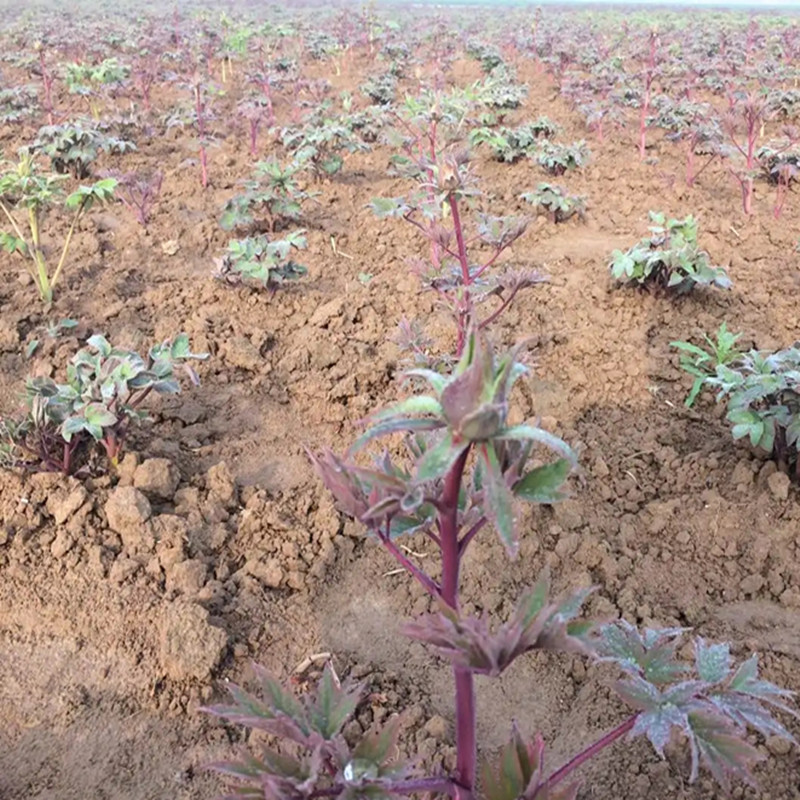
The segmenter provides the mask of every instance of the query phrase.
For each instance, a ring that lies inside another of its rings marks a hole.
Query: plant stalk
[[[530,800],[536,800],[537,796],[544,800],[551,790],[588,760],[626,734],[632,729],[639,715],[635,714],[611,731],[607,733],[591,745],[579,753],[547,779],[545,783],[541,785]]]
[[[442,598],[453,610],[458,610],[460,553],[458,535],[458,502],[464,469],[469,452],[468,447],[458,458],[446,477],[441,500],[441,510],[439,520],[442,560]],[[459,800],[470,800],[475,783],[477,756],[476,731],[476,715],[473,674],[469,669],[454,667],[456,722],[456,739],[457,761],[456,766],[457,796]]]

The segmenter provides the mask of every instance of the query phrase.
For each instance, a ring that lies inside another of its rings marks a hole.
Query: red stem
[[[461,554],[459,550],[458,529],[458,502],[463,474],[469,451],[469,446],[458,458],[446,477],[440,502],[442,507],[438,517],[442,558],[442,599],[453,609],[458,610],[459,571]],[[456,775],[458,800],[470,800],[475,782],[477,755],[476,732],[476,718],[473,673],[468,669],[454,667],[456,722]]]
[[[546,782],[540,786],[531,799],[535,800],[538,795],[545,799],[551,790],[575,770],[598,753],[629,732],[633,727],[639,715],[637,714],[628,719],[616,728],[606,734],[587,748],[579,753],[563,766],[550,776]]]
[[[459,545],[459,552],[462,558],[470,542],[474,537],[483,527],[487,523],[487,518],[484,516],[479,519],[460,540]]]
[[[506,299],[503,302],[495,311],[480,323],[479,328],[483,329],[496,320],[508,307],[514,299],[519,290],[520,286],[518,283],[513,288]]]
[[[389,530],[391,522],[387,521],[386,532],[382,533],[378,532],[379,539],[388,552],[392,555],[399,564],[421,583],[428,593],[435,598],[440,596],[440,587],[428,575],[409,559],[405,555],[394,543],[391,538]]]
[[[472,282],[461,220],[458,205],[457,197],[451,192],[448,197],[458,248],[459,261],[461,268],[463,287],[463,294],[458,311],[458,347],[456,355],[460,357],[466,338],[466,332],[469,327],[472,309],[471,294],[469,288]]]

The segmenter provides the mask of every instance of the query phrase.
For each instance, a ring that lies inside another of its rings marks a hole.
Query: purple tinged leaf
[[[761,705],[758,699],[740,693],[728,692],[721,692],[710,695],[708,699],[715,707],[735,724],[745,729],[748,725],[757,730],[765,737],[776,735],[797,745],[795,737],[777,720],[772,716],[768,709]]]
[[[307,744],[310,732],[305,721],[303,708],[290,714],[277,708],[269,701],[265,702],[248,693],[239,687],[232,685],[229,690],[234,702],[230,705],[219,705],[206,708],[206,712],[222,718],[231,723],[258,729],[303,744]]]
[[[661,693],[653,684],[637,676],[633,675],[618,681],[615,685],[615,689],[622,699],[636,709],[643,711],[651,711],[658,708],[662,700]]]
[[[463,417],[457,431],[461,437],[471,441],[486,441],[493,438],[502,427],[504,422],[507,411],[505,407],[493,404],[485,404]]]
[[[761,697],[774,694],[784,696],[791,696],[791,692],[781,689],[773,684],[759,679],[758,660],[758,654],[754,654],[738,667],[728,686],[730,690]]]
[[[448,382],[441,395],[441,403],[444,416],[449,426],[455,431],[459,431],[463,420],[480,406],[483,383],[483,373],[481,363],[474,362],[464,372]]]
[[[320,478],[336,500],[341,510],[347,515],[359,520],[371,507],[352,469],[328,449],[317,455],[307,450],[307,454]]]
[[[308,717],[309,725],[328,741],[340,732],[345,723],[354,712],[357,706],[361,692],[360,688],[347,688],[338,684],[334,677],[331,667],[327,663],[317,688],[315,701],[308,711]]]
[[[588,644],[588,636],[595,626],[589,621],[571,622],[580,612],[587,597],[595,591],[595,587],[576,590],[564,597],[559,603],[554,606],[548,616],[544,627],[535,644],[538,648],[564,652],[590,653],[592,649]]]
[[[567,652],[586,652],[587,648],[582,640],[570,635],[566,621],[577,613],[588,591],[582,590],[569,596],[560,604],[547,602],[547,583],[544,579],[522,597],[511,619],[492,633],[485,618],[467,617],[463,618],[450,608],[441,603],[441,613],[427,615],[406,626],[405,633],[410,637],[434,646],[441,656],[457,666],[468,667],[479,674],[498,675],[520,655],[532,649],[555,649]]]
[[[388,496],[380,499],[363,514],[360,519],[364,524],[379,523],[387,517],[393,515],[399,507],[400,501],[396,496]]]
[[[669,741],[674,726],[688,733],[689,724],[686,712],[674,705],[666,704],[650,711],[646,711],[638,716],[630,734],[631,738],[642,734],[646,735],[656,751],[663,758],[664,756],[664,748]]]
[[[543,800],[577,800],[580,783],[576,782],[572,782],[574,783],[566,784],[548,792],[544,795]]]
[[[511,741],[501,750],[497,762],[484,761],[481,767],[481,786],[486,800],[516,800],[524,796],[533,796],[542,783],[544,742],[538,734],[533,743],[525,743],[515,725],[513,729]]]
[[[700,679],[710,684],[718,683],[728,677],[731,667],[730,646],[726,643],[706,645],[704,638],[698,637],[695,641],[695,666]]]
[[[602,660],[614,661],[627,671],[633,670],[638,673],[638,664],[646,652],[638,630],[624,619],[620,619],[616,622],[604,625],[599,628],[598,653]]]
[[[237,761],[225,762],[220,762],[210,765],[210,769],[227,776],[244,780],[249,779],[255,779],[259,781],[261,775],[268,774],[273,774],[302,779],[304,775],[300,762],[291,756],[280,754],[267,748],[261,748],[262,758],[258,759],[244,749],[240,752]]]
[[[676,638],[684,629],[669,629],[661,631],[645,631],[643,635],[633,626],[622,619],[601,627],[597,650],[602,660],[614,661],[626,672],[631,675],[642,675],[649,681],[659,684],[667,684],[679,678],[687,672],[687,667],[676,659],[675,652],[677,645]]]
[[[730,793],[730,777],[735,777],[754,787],[754,780],[751,773],[752,765],[764,760],[764,756],[755,748],[741,738],[725,719],[706,711],[698,711],[690,714],[688,718],[693,754],[692,781],[697,777],[697,756],[707,767],[726,792]]]
[[[381,726],[374,726],[361,740],[352,752],[352,758],[372,763],[377,769],[379,777],[390,774],[396,777],[399,773],[404,771],[404,765],[402,761],[396,760],[398,753],[397,744],[400,728],[400,717],[395,714],[388,722]]]
[[[493,444],[491,443],[480,445],[480,454],[485,468],[484,483],[484,512],[496,529],[510,558],[515,558],[519,549],[519,544],[514,517],[514,498],[505,481]]]
[[[706,687],[704,682],[695,680],[688,680],[671,686],[664,690],[662,695],[664,703],[670,703],[677,706],[686,706],[692,703],[693,700],[701,694]]]
[[[367,444],[375,439],[399,432],[412,433],[434,430],[443,427],[443,423],[436,420],[423,418],[398,417],[386,419],[371,427],[355,440],[348,450],[348,454],[353,454],[362,449]]]
[[[544,574],[537,582],[532,589],[524,593],[517,606],[514,616],[524,628],[531,624],[545,606],[549,592],[549,581]]]
[[[371,419],[376,422],[395,417],[402,417],[414,414],[424,414],[438,416],[442,415],[442,407],[438,400],[432,397],[425,395],[415,395],[392,405],[372,415]]]

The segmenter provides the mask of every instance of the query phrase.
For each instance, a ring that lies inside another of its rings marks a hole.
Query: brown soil
[[[0,794],[3,800],[143,800],[212,798],[220,786],[202,767],[231,750],[230,731],[198,712],[198,705],[223,695],[225,680],[247,681],[252,660],[285,677],[308,654],[330,650],[338,673],[360,675],[371,689],[357,726],[405,708],[405,745],[432,763],[452,761],[450,728],[451,699],[448,670],[397,634],[401,620],[429,608],[426,598],[354,524],[344,521],[309,468],[302,445],[342,447],[365,412],[395,396],[398,353],[392,337],[402,316],[431,321],[446,347],[452,333],[405,265],[421,245],[409,226],[376,220],[366,205],[375,196],[401,194],[406,184],[384,176],[390,151],[382,146],[348,161],[344,175],[324,185],[309,218],[308,280],[276,295],[226,287],[210,278],[211,262],[228,240],[217,224],[218,210],[250,168],[245,146],[232,135],[211,153],[209,191],[200,192],[192,137],[175,132],[139,143],[139,152],[124,157],[125,169],[157,165],[165,171],[164,190],[148,234],[119,206],[90,216],[77,238],[69,274],[51,317],[70,316],[121,344],[142,346],[186,329],[195,349],[213,355],[201,370],[202,386],[155,408],[156,425],[136,432],[119,475],[79,483],[56,476],[0,474]],[[590,610],[643,624],[692,626],[705,637],[730,639],[738,657],[758,649],[768,679],[800,690],[800,508],[794,488],[786,499],[766,485],[772,466],[734,445],[717,409],[702,402],[690,413],[681,406],[687,384],[667,343],[727,324],[763,348],[785,346],[798,338],[795,196],[775,222],[766,185],[758,185],[755,216],[742,218],[737,188],[722,168],[707,169],[692,192],[682,188],[680,153],[655,143],[656,166],[640,164],[625,132],[601,146],[591,142],[592,163],[564,183],[590,199],[589,221],[556,226],[537,219],[507,261],[547,272],[550,282],[524,295],[496,332],[506,342],[528,336],[535,344],[536,375],[516,399],[519,415],[537,415],[580,451],[583,473],[567,503],[531,514],[519,559],[508,566],[500,546],[488,536],[471,551],[463,585],[470,609],[507,613],[514,598],[548,565],[557,587],[598,584]],[[541,655],[518,664],[501,681],[480,683],[480,748],[488,753],[503,742],[514,718],[527,733],[543,732],[554,765],[622,718],[606,671],[569,658]],[[717,263],[729,264],[734,289],[675,301],[611,288],[605,268],[609,252],[644,235],[648,208],[700,216],[701,240]],[[723,797],[707,777],[689,787],[686,752],[678,749],[667,763],[641,744],[620,745],[586,771],[582,797],[600,800]],[[0,259],[0,411],[12,411],[30,365],[21,351],[44,319],[14,260]],[[109,528],[105,503],[114,486],[130,486],[137,462],[166,457],[180,470],[180,488],[169,498],[151,497],[152,519],[124,537]],[[799,752],[754,739],[770,758],[757,770],[761,789],[735,789],[735,798],[800,798]],[[545,177],[533,164],[499,165],[480,153],[475,166],[499,214],[521,208],[517,196]],[[532,93],[515,120],[546,113],[564,124],[563,142],[582,137],[581,127],[542,76],[522,73]],[[50,372],[77,347],[76,337],[47,342],[32,362],[36,372]],[[209,623],[227,635],[227,647],[208,645]],[[6,128],[2,142],[10,151],[27,133]],[[176,636],[178,656],[164,655],[167,629]],[[336,89],[362,81],[356,71],[336,80]],[[476,78],[472,65],[460,66],[458,80]],[[207,622],[190,612],[196,604],[210,612]],[[161,246],[171,240],[180,248],[170,257]]]

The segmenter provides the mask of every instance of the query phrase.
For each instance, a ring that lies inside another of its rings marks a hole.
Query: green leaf
[[[484,480],[484,511],[489,519],[496,529],[508,554],[512,558],[517,556],[519,545],[514,517],[514,497],[507,485],[493,444],[491,442],[480,445],[480,451],[484,465],[486,469]]]
[[[87,427],[85,419],[82,417],[69,417],[62,425],[60,431],[63,438],[67,443],[71,442],[74,435],[84,431]]]
[[[418,368],[410,370],[404,373],[405,376],[422,378],[428,382],[437,395],[441,395],[447,384],[447,379],[441,374],[429,369]]]
[[[393,218],[402,217],[410,208],[406,203],[404,199],[400,197],[394,198],[375,198],[368,204],[374,214],[380,218]]]
[[[0,232],[0,245],[7,253],[11,254],[15,252],[18,252],[23,255],[27,253],[27,246],[24,240],[8,233],[4,232]]]
[[[571,470],[571,464],[567,459],[563,458],[552,463],[533,469],[524,476],[513,486],[513,492],[515,496],[527,502],[549,504],[556,502],[562,499],[564,495],[560,490]]]
[[[87,345],[99,351],[100,354],[104,357],[108,357],[110,354],[112,349],[110,344],[106,338],[101,334],[95,334],[87,340]]]
[[[309,710],[309,723],[325,740],[330,740],[339,733],[347,720],[354,712],[357,706],[360,694],[359,690],[345,690],[335,679],[330,665],[326,664],[322,677],[317,688],[317,693],[315,703]]]
[[[361,740],[352,752],[352,758],[370,762],[380,768],[394,758],[401,721],[399,715],[395,715],[385,724],[381,727],[374,726]]]
[[[84,411],[86,422],[93,426],[106,427],[116,424],[117,418],[113,413],[103,406],[99,404],[89,404]]]
[[[698,775],[698,760],[702,760],[726,792],[730,792],[730,776],[736,777],[751,785],[755,785],[751,772],[753,765],[766,757],[743,739],[727,721],[717,715],[703,711],[688,714],[689,729],[692,745],[692,779]]]
[[[573,467],[577,466],[577,459],[573,451],[562,439],[542,429],[529,425],[516,425],[501,432],[494,438],[522,441],[526,440],[542,444],[562,455]]]
[[[463,442],[454,443],[452,433],[448,431],[439,443],[427,451],[417,465],[417,472],[416,481],[420,483],[431,481],[446,474],[466,448],[470,446],[469,442]]]
[[[443,423],[436,420],[422,418],[400,417],[387,419],[371,427],[358,437],[349,448],[348,453],[356,453],[372,440],[394,433],[402,432],[413,433],[435,430],[443,427]]]
[[[730,672],[731,666],[730,646],[725,643],[707,645],[703,638],[699,637],[695,640],[695,665],[700,679],[713,685],[725,679]]]
[[[376,413],[372,417],[373,420],[378,421],[397,416],[403,416],[413,414],[424,414],[436,416],[441,416],[442,412],[442,407],[438,400],[432,397],[424,395],[416,395],[392,405]]]

